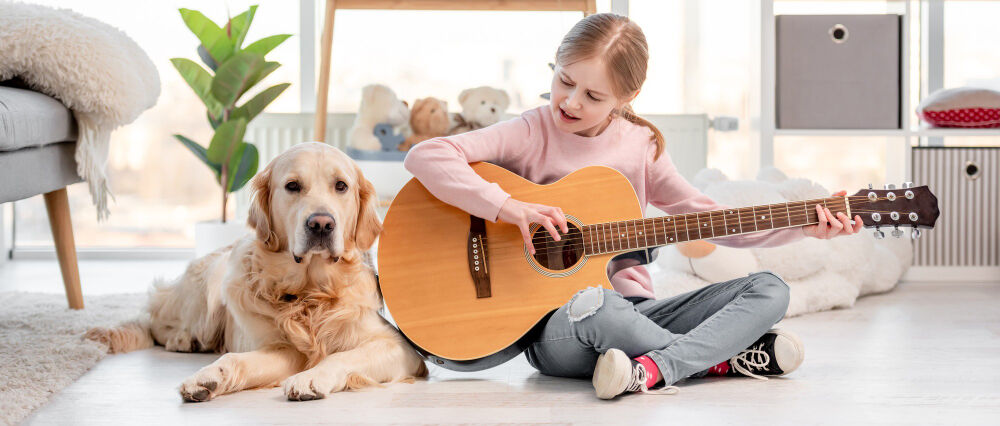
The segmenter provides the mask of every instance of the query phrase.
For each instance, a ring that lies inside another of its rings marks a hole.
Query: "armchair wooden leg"
[[[67,192],[66,187],[58,190],[44,194],[44,198],[51,228],[69,305],[71,309],[84,309],[77,259],[72,228]]]

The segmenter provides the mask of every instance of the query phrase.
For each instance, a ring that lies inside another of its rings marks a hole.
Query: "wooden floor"
[[[681,381],[678,395],[629,395],[609,402],[596,399],[589,381],[540,376],[521,358],[491,370],[464,374],[432,368],[430,380],[364,391],[336,394],[315,402],[288,402],[277,388],[244,392],[197,404],[183,404],[175,388],[185,377],[212,361],[216,355],[168,353],[159,348],[106,358],[78,381],[61,392],[26,421],[33,424],[326,423],[470,423],[745,424],[820,424],[893,423],[996,424],[1000,409],[1000,283],[904,283],[889,294],[862,298],[853,309],[812,314],[783,321],[780,326],[796,331],[805,342],[806,358],[801,368],[789,376],[764,382],[746,378],[718,378]],[[143,291],[152,276],[179,274],[185,262],[80,262],[84,294]],[[62,291],[55,262],[17,261],[0,267],[0,290]]]

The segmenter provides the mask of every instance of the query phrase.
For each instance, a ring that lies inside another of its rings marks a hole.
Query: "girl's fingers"
[[[568,229],[565,217],[562,212],[558,207],[550,207],[545,213],[551,218],[553,219],[554,224],[558,226],[558,229],[562,230],[563,235],[564,234],[568,233]]]
[[[552,219],[546,216],[542,216],[539,220],[538,224],[539,223],[547,230],[548,230],[552,237],[555,241],[559,241],[561,237],[560,237],[558,232],[555,227]]]
[[[559,222],[563,231],[563,234],[568,233],[568,229],[567,220],[563,211],[561,208],[556,207],[559,217]]]
[[[839,234],[843,227],[841,223],[833,214],[828,208],[825,208],[828,220],[830,224],[831,228],[828,233],[828,238],[833,238]]]
[[[855,217],[854,232],[860,232],[862,229],[864,225],[860,216],[861,215],[856,215]]]
[[[816,207],[817,212],[818,220],[817,238],[825,239],[828,231],[827,220],[826,215],[824,211],[821,206],[817,204]]]
[[[531,240],[528,228],[528,224],[525,222],[521,222],[518,226],[521,231],[525,244],[528,249],[530,254],[535,255],[535,250],[531,241]]]
[[[837,213],[838,220],[842,223],[843,229],[845,234],[851,234],[854,232],[851,224],[847,215],[841,212]]]

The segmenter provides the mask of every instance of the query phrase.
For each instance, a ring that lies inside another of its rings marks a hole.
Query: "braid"
[[[649,121],[637,115],[632,108],[630,104],[626,104],[619,110],[614,110],[614,113],[621,115],[623,118],[632,123],[649,128],[653,133],[652,142],[655,142],[656,146],[656,151],[654,156],[654,160],[658,159],[665,147],[665,140],[659,129]]]

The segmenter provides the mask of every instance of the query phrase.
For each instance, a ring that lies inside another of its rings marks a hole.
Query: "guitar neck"
[[[844,196],[692,213],[633,220],[591,224],[581,227],[586,256],[656,247],[682,242],[753,233],[777,229],[806,226],[820,222],[814,205],[821,204],[834,213],[843,212],[851,218],[852,200]]]

